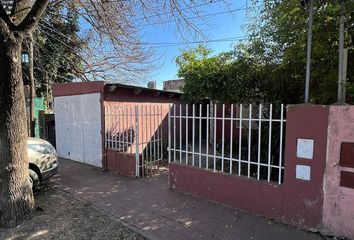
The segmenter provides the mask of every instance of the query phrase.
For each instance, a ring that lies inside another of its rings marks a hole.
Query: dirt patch
[[[29,239],[27,240],[38,239],[98,239],[102,240],[121,239],[141,240],[146,238],[129,228],[118,220],[108,215],[86,202],[77,199],[66,193],[50,187],[48,188],[42,188],[36,195],[36,210],[32,219],[12,229],[0,229],[0,239],[8,240]]]

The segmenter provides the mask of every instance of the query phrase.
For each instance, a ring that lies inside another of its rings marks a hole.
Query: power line
[[[177,46],[183,44],[200,44],[204,43],[223,42],[231,42],[240,40],[244,40],[248,39],[248,36],[244,35],[245,36],[237,36],[225,38],[215,39],[209,40],[193,41],[189,41],[169,42],[136,42],[136,44],[141,45],[149,45],[152,47],[172,47]],[[56,33],[69,40],[70,41],[71,39],[67,37],[67,36],[55,29],[51,27],[43,25],[44,24],[38,24],[41,26],[55,32]],[[123,43],[131,44],[132,42],[122,40]],[[53,36],[52,34],[42,29],[43,31],[49,35]],[[65,46],[71,49],[73,49],[65,43],[62,42]],[[61,42],[58,38],[57,41]]]
[[[191,17],[188,17],[181,19],[170,20],[158,22],[153,23],[149,23],[140,25],[140,27],[142,27],[154,25],[159,25],[168,23],[173,22],[183,21],[195,19],[200,19],[207,18],[224,14],[232,13],[240,11],[242,11],[247,10],[252,8],[249,7],[245,7],[241,8],[238,8],[226,11],[217,12],[203,15]],[[255,6],[258,7],[260,6]]]
[[[168,42],[131,42],[129,41],[121,40],[121,42],[127,44],[131,44],[133,43],[139,45],[144,45],[149,46],[155,48],[160,48],[175,47],[180,45],[197,44],[211,43],[222,42],[229,42],[247,40],[249,36],[246,35],[242,36],[237,36],[226,38],[214,39],[208,40],[194,41],[190,41]],[[44,22],[42,22],[49,26],[42,25],[44,24],[39,24],[39,25],[48,29],[49,30],[53,31],[63,37],[69,40],[69,41],[73,41],[65,35],[54,28],[51,27],[48,23]],[[326,31],[324,32],[316,33],[316,35],[322,35],[326,34],[337,33],[338,32],[330,31]],[[71,47],[66,44],[62,42],[67,47],[72,49]],[[354,30],[348,30],[345,32],[353,32]],[[46,31],[45,31],[48,35],[54,36]],[[78,35],[76,36],[80,39],[81,39]]]

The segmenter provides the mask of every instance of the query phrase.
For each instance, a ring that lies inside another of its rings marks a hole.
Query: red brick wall
[[[111,171],[116,172],[122,175],[130,177],[136,177],[136,155],[134,154],[117,152],[117,151],[106,149],[106,168]]]
[[[104,81],[93,81],[91,82],[73,82],[67,83],[55,84],[52,86],[53,96],[55,97],[62,96],[75,95],[84,94],[95,93],[99,92],[103,93],[104,85]]]
[[[192,194],[197,196],[229,205],[237,208],[241,208],[245,210],[272,218],[280,219],[282,214],[282,186],[266,183],[268,182],[258,182],[252,179],[247,179],[247,177],[241,177],[212,172],[211,170],[205,170],[178,164],[172,163],[169,166],[169,185],[171,189]]]
[[[321,224],[323,199],[323,180],[326,161],[327,137],[328,120],[329,108],[325,106],[311,105],[297,105],[290,106],[287,115],[287,123],[285,149],[284,197],[284,219],[295,225],[307,227],[316,227]],[[297,138],[310,139],[314,139],[314,146],[313,159],[305,159],[297,158],[296,154],[297,142]],[[296,179],[296,165],[305,165],[311,167],[311,180],[307,181]]]

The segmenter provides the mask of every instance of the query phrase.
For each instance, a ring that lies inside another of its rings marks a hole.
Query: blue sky
[[[202,8],[204,12],[201,14],[210,16],[206,20],[208,25],[204,27],[203,31],[208,40],[243,37],[246,36],[246,32],[242,27],[246,22],[246,6],[250,4],[250,0],[233,0],[228,10],[235,10],[231,13],[221,13],[227,11],[224,5],[221,7],[219,3],[209,4]],[[156,80],[158,84],[158,88],[162,88],[162,81],[167,80],[176,79],[177,69],[173,59],[181,53],[181,50],[191,47],[194,47],[198,44],[178,44],[178,46],[162,47],[157,48],[163,53],[163,59],[161,59],[161,67],[154,72],[149,80]],[[155,43],[168,42],[181,42],[178,34],[176,34],[174,29],[157,25],[153,25],[151,26],[145,27],[143,34],[144,34],[144,42],[151,42]],[[217,42],[210,42],[205,44],[216,53],[229,50],[232,48],[232,41],[221,41]],[[196,39],[187,39],[190,41],[194,41]],[[219,13],[220,14],[212,15],[215,13]]]
[[[203,44],[213,50],[214,54],[232,49],[232,45],[237,41],[244,39],[247,34],[243,27],[247,22],[246,12],[252,10],[252,0],[226,0],[228,5],[222,2],[225,0],[206,0],[198,2],[201,3],[192,10],[198,10],[200,15],[204,17],[204,21],[195,18],[195,15],[190,16],[188,10],[184,10],[187,18],[192,17],[191,21],[203,31],[205,39],[200,37],[197,39],[184,34],[184,39],[182,39],[180,34],[176,31],[176,24],[168,17],[161,20],[169,23],[161,25],[155,23],[160,21],[156,16],[149,19],[149,23],[142,19],[139,25],[143,26],[141,34],[142,37],[141,42],[150,46],[154,46],[159,54],[155,56],[160,67],[152,72],[148,78],[143,80],[140,85],[146,85],[147,81],[153,80],[157,82],[157,87],[161,90],[163,81],[177,79],[177,68],[174,59],[182,53],[180,51],[195,47],[199,44],[190,42],[210,41]],[[92,28],[87,22],[80,18],[81,34]],[[167,46],[160,43],[179,43]],[[185,41],[189,42],[186,45]]]

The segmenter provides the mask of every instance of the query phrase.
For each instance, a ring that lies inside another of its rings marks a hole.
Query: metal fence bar
[[[179,141],[180,143],[179,147],[181,151],[182,149],[182,117],[181,119],[182,113],[182,106],[180,103],[179,108],[179,117],[180,115],[179,124]],[[180,155],[179,162],[182,163],[182,153],[180,150]]]
[[[119,114],[118,113],[118,107],[116,106],[114,106],[115,118],[114,122],[115,124],[115,148],[116,150],[119,146],[119,131],[118,122],[119,124],[118,118]]]
[[[225,118],[224,120],[225,116],[225,104],[223,104],[222,107],[222,118],[223,116],[222,125],[222,150],[220,151],[222,151],[221,155],[222,153],[221,167],[221,171],[224,172],[224,151],[225,145],[224,147],[225,137]]]
[[[201,160],[202,146],[202,142],[201,144],[202,138],[202,120],[203,119],[199,118],[199,168],[201,168]],[[199,104],[199,114],[200,118],[202,114],[202,106],[203,105]]]
[[[110,105],[108,105],[107,108],[108,109],[107,116],[107,134],[108,138],[107,136],[108,141],[107,142],[108,148],[111,148],[110,143],[110,131],[111,133],[110,125],[111,119],[110,121],[110,116],[111,112]]]
[[[209,154],[209,109],[210,111],[209,106],[209,104],[207,104],[207,110],[206,127],[206,169],[209,169],[209,156],[208,158]]]
[[[153,131],[152,126],[152,107],[150,104],[149,109],[150,122],[149,127],[149,137],[151,141],[152,138]],[[149,167],[150,168],[153,157],[152,143],[150,141],[150,145],[149,143],[150,147],[149,152],[150,154],[148,163]]]
[[[160,124],[161,122],[160,129],[160,137],[161,141],[160,146],[161,149],[159,150],[161,151],[160,160],[164,159],[163,158],[163,123],[162,110],[162,106],[160,106]]]
[[[268,138],[269,136],[268,141],[268,164],[267,179],[268,183],[270,181],[271,169],[271,148],[272,144],[271,146],[272,134],[272,121],[269,122],[269,133]],[[272,104],[270,106],[269,117],[270,121],[272,119]]]
[[[283,145],[283,127],[284,121],[283,123],[284,111],[284,106],[285,105],[281,104],[281,114],[280,119],[281,117],[280,128],[280,136],[279,153],[279,161],[278,184],[281,184],[282,180],[282,168],[281,170],[283,155],[282,157]]]
[[[140,177],[140,167],[139,169],[140,163],[138,162],[140,162],[139,145],[139,110],[137,104],[135,107],[135,134],[136,150],[135,148],[136,156],[136,177]]]
[[[231,113],[230,128],[230,159],[234,159],[233,158],[233,116],[234,106],[235,105],[231,104],[231,111],[230,115]],[[230,165],[229,173],[232,174],[233,161],[231,160],[230,161],[229,165]]]
[[[127,125],[126,118],[126,106],[122,106],[122,120],[123,118],[122,123],[122,151],[124,152],[126,151],[125,147],[126,137],[126,123]]]
[[[173,106],[173,112],[174,110],[173,118],[174,124],[173,122],[174,128],[173,127],[174,132],[173,134],[174,140],[174,145],[173,145],[176,150],[176,108],[174,104]],[[174,151],[174,162],[176,162],[176,151]]]
[[[157,145],[157,161],[159,161],[161,157],[160,152],[160,140],[161,142],[160,133],[160,128],[159,123],[161,123],[160,120],[160,112],[158,106],[156,106],[157,112],[158,112],[157,119],[157,140],[158,138]]]
[[[186,165],[188,165],[188,140],[189,136],[188,133],[189,135],[188,128],[188,103],[186,106]]]
[[[152,131],[153,135],[153,142],[154,140],[153,145],[154,143],[153,148],[153,163],[157,162],[156,161],[156,106],[153,106],[153,127]],[[156,166],[155,164],[154,164],[153,165],[154,170]]]
[[[110,138],[110,116],[109,118],[110,114],[110,107],[111,106],[107,105],[107,116],[106,114],[107,118],[106,124],[107,138],[107,147],[110,148],[110,140],[109,142]]]
[[[141,144],[142,146],[141,156],[143,157],[141,157],[142,161],[141,159],[142,176],[146,175],[145,174],[145,166],[144,149],[144,133],[145,135],[144,127],[142,127],[141,131],[140,131],[142,138]],[[144,121],[145,123],[144,118],[144,109],[142,105],[141,107],[141,111],[140,109],[141,117],[141,126],[144,126],[145,126]]]
[[[110,106],[110,118],[109,116],[110,120],[110,147],[113,148],[113,136],[112,131],[113,133],[113,123],[114,125],[113,118],[113,112],[112,114],[113,110],[113,106]]]
[[[111,132],[112,132],[112,148],[116,148],[116,133],[115,135],[116,128],[115,124],[113,124]],[[117,107],[113,106],[112,111],[112,119],[113,121],[111,122],[116,123],[116,108]]]
[[[130,146],[130,153],[132,153],[133,139],[133,133],[132,129],[133,123],[132,117],[133,119],[132,112],[132,106],[129,107],[130,113],[129,122],[130,124],[128,125],[130,125],[128,130],[130,134],[129,144]]]
[[[241,173],[241,166],[242,150],[242,112],[243,106],[244,105],[240,104],[240,110],[239,127],[239,141],[238,162],[238,174],[240,177]]]
[[[147,166],[148,158],[148,146],[149,146],[148,142],[149,138],[148,140],[148,135],[149,129],[146,127],[144,130],[144,141],[146,145],[144,151],[145,149],[145,153],[144,170],[144,175],[145,173],[145,169],[147,168],[146,164]],[[144,124],[145,122],[144,126],[148,126],[148,116],[147,105],[145,105],[144,108],[144,115],[143,120],[144,118]]]
[[[259,114],[258,131],[258,147],[257,164],[258,162],[257,169],[257,180],[260,180],[260,165],[261,149],[261,137],[262,137],[261,133],[262,121],[261,122],[262,116],[262,104],[260,104],[259,107]]]
[[[131,107],[127,106],[126,109],[126,125],[127,123],[126,130],[126,137],[125,142],[126,146],[126,150],[127,152],[130,146],[129,142],[130,143],[129,139],[130,141],[129,137],[130,139],[130,133],[129,129],[130,127],[130,123],[131,123],[129,118],[130,114],[129,113],[129,108]]]
[[[120,117],[120,107],[118,106],[116,107],[117,111],[117,123],[116,121],[117,129],[117,141],[118,145],[116,149],[118,149],[119,152],[121,148],[121,135],[120,122],[121,124]]]
[[[214,104],[214,119],[215,117],[214,122],[214,155],[213,170],[216,171],[216,143],[217,131],[216,133],[217,127],[217,121],[216,123],[217,119],[216,121],[217,113],[217,106],[218,105]]]
[[[195,104],[193,104],[192,107],[192,166],[195,166]]]
[[[249,107],[249,113],[248,130],[248,161],[247,176],[249,179],[250,175],[250,170],[251,154],[251,141],[252,135],[251,131],[252,127],[252,120],[251,122],[252,116],[252,104],[250,104]]]
[[[168,162],[171,163],[171,133],[170,135],[171,131],[171,106],[169,106],[168,115],[168,132],[169,130],[168,139],[168,150],[169,148],[168,155]]]
[[[108,144],[107,140],[108,136],[107,123],[107,118],[106,120],[107,113],[108,109],[107,111],[108,106],[105,104],[104,105],[104,113],[105,117],[104,121],[105,120],[104,124],[105,128],[104,127],[105,131],[105,146],[106,150],[108,147],[107,142]]]

